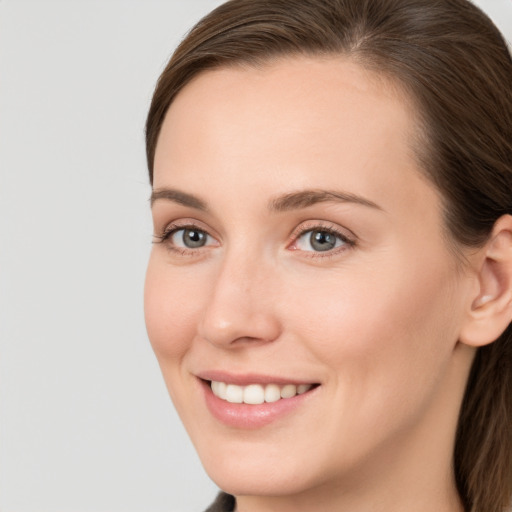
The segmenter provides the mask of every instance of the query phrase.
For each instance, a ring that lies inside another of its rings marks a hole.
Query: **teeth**
[[[240,388],[243,389],[243,402],[249,404],[260,404],[264,403],[265,399],[265,392],[262,386],[255,384]]]
[[[290,398],[296,395],[297,394],[297,390],[296,386],[292,384],[289,384],[284,386],[281,390],[281,398]]]
[[[211,381],[211,388],[214,395],[231,403],[243,403],[255,405],[266,403],[276,402],[281,399],[292,398],[298,394],[302,394],[310,390],[314,386],[310,384],[302,384],[297,386],[293,384],[287,384],[283,386],[279,386],[275,384],[269,384],[264,386],[259,384],[253,384],[246,386],[240,386],[217,381]]]
[[[244,389],[240,386],[229,384],[226,388],[226,400],[231,403],[243,403],[244,395]]]
[[[280,400],[281,396],[280,387],[274,384],[270,384],[265,387],[265,402],[270,402],[268,403],[274,402]]]
[[[223,382],[213,381],[212,380],[211,385],[213,392],[216,396],[225,400],[226,398],[226,391],[227,385]]]
[[[308,391],[311,389],[311,385],[306,384],[302,384],[298,386],[297,387],[297,394],[302,394]]]

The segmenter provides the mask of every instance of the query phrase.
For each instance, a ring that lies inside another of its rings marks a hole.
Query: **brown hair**
[[[296,55],[346,55],[360,64],[390,77],[407,91],[416,104],[420,118],[421,144],[416,144],[416,152],[429,179],[438,187],[444,200],[446,225],[453,240],[465,246],[478,246],[486,241],[497,219],[504,214],[512,214],[512,58],[503,37],[485,14],[467,0],[230,0],[213,11],[197,24],[178,47],[158,81],[149,112],[146,127],[147,160],[152,184],[154,156],[159,134],[166,112],[177,93],[193,78],[204,70],[238,64],[258,65],[277,57]],[[512,493],[512,329],[511,324],[497,341],[478,350],[471,372],[461,410],[454,456],[454,469],[460,495],[467,512],[501,512],[509,506]]]

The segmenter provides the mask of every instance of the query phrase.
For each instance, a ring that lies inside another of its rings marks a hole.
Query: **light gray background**
[[[143,126],[153,86],[172,49],[192,24],[221,1],[211,0],[0,0],[0,512],[195,512],[203,510],[217,492],[215,486],[208,480],[172,407],[146,336],[142,310],[143,278],[152,239],[143,140]],[[508,37],[512,41],[512,0],[479,0]]]

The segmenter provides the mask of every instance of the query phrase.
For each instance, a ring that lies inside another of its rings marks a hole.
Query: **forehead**
[[[343,109],[345,101],[351,102],[355,99],[362,100],[357,106],[357,117],[362,119],[365,113],[386,110],[388,115],[394,110],[392,122],[396,122],[399,109],[404,115],[402,121],[409,116],[414,117],[416,110],[409,95],[399,81],[361,66],[347,57],[337,55],[320,57],[293,56],[277,58],[258,65],[240,64],[217,68],[197,74],[177,95],[170,106],[167,118],[182,114],[183,110],[200,114],[203,118],[215,113],[217,107],[226,114],[226,107],[231,106],[231,111],[240,114],[266,114],[266,108],[274,109],[278,106],[290,116],[295,112],[297,122],[305,112],[309,119],[337,123],[343,119],[349,122],[350,109]],[[344,114],[342,119],[328,114]],[[343,111],[335,112],[335,107],[341,107]],[[280,121],[276,114],[274,122]]]
[[[339,57],[317,58],[300,57],[277,60],[257,68],[241,66],[215,69],[200,74],[179,93],[170,107],[164,122],[157,146],[155,160],[155,185],[182,169],[197,168],[200,157],[207,157],[209,169],[231,168],[235,171],[263,169],[269,166],[274,169],[310,166],[313,170],[319,158],[328,166],[354,170],[353,177],[361,166],[383,167],[379,164],[386,155],[398,160],[408,160],[409,167],[416,165],[412,144],[416,127],[414,111],[409,100],[394,83],[344,58]]]

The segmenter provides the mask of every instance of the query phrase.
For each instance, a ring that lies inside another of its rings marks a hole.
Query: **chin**
[[[227,457],[224,462],[218,463],[212,468],[206,468],[207,473],[219,488],[230,494],[238,496],[268,496],[295,495],[311,488],[312,484],[304,473],[304,468],[300,471],[296,469],[289,471],[281,466],[272,468],[267,464],[260,466],[256,466],[249,463],[238,464]]]
[[[276,448],[271,446],[261,447],[256,443],[251,447],[246,445],[240,450],[232,446],[217,450],[198,450],[200,458],[207,473],[219,488],[232,495],[265,496],[295,495],[322,484],[327,475],[325,469],[320,472],[314,469],[319,465],[309,456],[305,461],[303,457],[294,457],[287,446],[285,451],[280,446]]]

